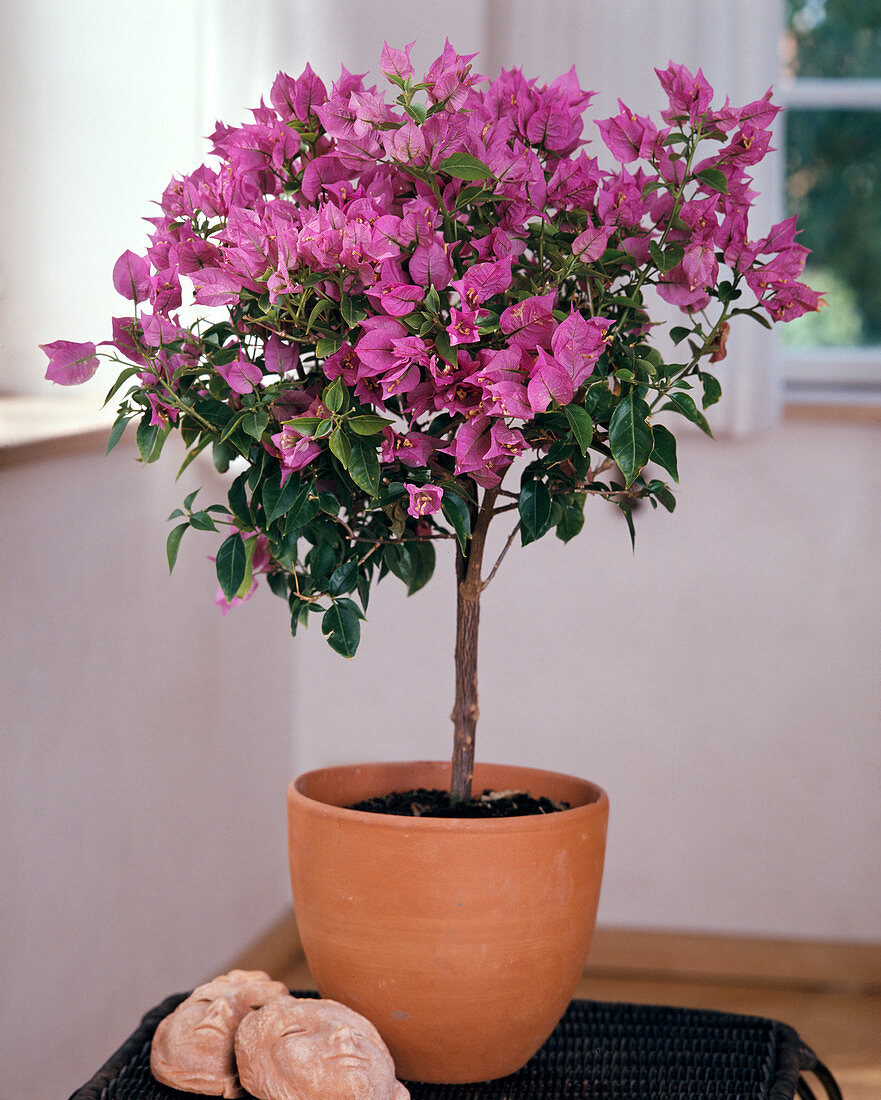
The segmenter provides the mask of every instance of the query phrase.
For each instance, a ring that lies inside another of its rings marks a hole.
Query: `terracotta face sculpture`
[[[362,1016],[335,1001],[300,999],[287,996],[275,1000],[245,1018],[237,1032],[235,1046],[240,1079],[244,1087],[259,1100],[409,1100],[409,1091],[395,1079],[395,1069],[390,1053],[373,1025]]]
[[[274,981],[264,972],[234,970],[199,987],[157,1026],[151,1049],[151,1071],[157,1080],[180,1090],[229,1098],[241,1096],[234,1058],[234,1034],[245,1014],[288,992],[283,983]]]

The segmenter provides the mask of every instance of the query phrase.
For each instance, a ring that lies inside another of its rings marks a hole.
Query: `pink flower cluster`
[[[216,127],[212,140],[217,163],[170,182],[145,257],[126,252],[113,270],[114,285],[135,306],[137,315],[115,318],[112,345],[135,365],[156,426],[178,420],[187,390],[219,397],[236,408],[252,397],[272,414],[260,440],[287,476],[312,464],[328,442],[296,427],[297,418],[328,416],[321,395],[329,380],[340,378],[358,406],[391,419],[378,442],[381,463],[466,477],[490,488],[522,451],[547,444],[535,418],[583,397],[585,383],[604,376],[603,355],[615,339],[632,342],[648,333],[648,318],[638,310],[603,304],[606,298],[655,282],[662,297],[691,314],[707,307],[722,277],[744,283],[773,320],[787,320],[820,305],[819,296],[798,281],[807,250],[795,242],[794,219],[776,226],[765,238],[749,240],[750,170],[768,151],[775,108],[767,96],[742,108],[712,106],[713,92],[703,75],[672,64],[658,75],[670,102],[660,125],[620,104],[619,114],[596,125],[619,166],[607,172],[585,150],[583,111],[594,94],[581,90],[574,70],[545,86],[513,69],[487,83],[450,44],[416,83],[409,48],[382,50],[382,73],[398,93],[395,100],[344,69],[330,91],[308,65],[297,79],[281,73],[248,124]],[[50,378],[63,384],[82,382],[97,366],[95,344],[46,344]],[[439,489],[409,483],[413,516],[438,511]],[[184,299],[184,279],[209,318],[186,326],[178,313]],[[682,152],[694,135],[715,148],[693,164]],[[546,229],[558,252],[545,254],[535,241]],[[229,321],[207,336],[214,307]]]

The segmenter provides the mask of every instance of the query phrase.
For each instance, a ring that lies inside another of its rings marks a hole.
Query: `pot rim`
[[[572,815],[579,815],[587,819],[608,814],[608,797],[605,791],[594,782],[564,773],[518,765],[480,762],[475,765],[475,773],[482,769],[501,770],[510,774],[513,781],[519,776],[530,776],[534,780],[546,779],[579,784],[588,798],[585,803],[552,813],[490,818],[453,818],[413,817],[356,810],[305,794],[301,787],[322,776],[332,773],[357,773],[375,768],[396,769],[402,770],[428,766],[441,769],[450,767],[449,761],[416,760],[412,761],[376,761],[367,763],[335,765],[306,771],[291,781],[287,789],[287,800],[290,807],[298,806],[311,812],[378,827],[408,830],[419,829],[441,832],[466,831],[472,832],[553,828],[572,821]]]

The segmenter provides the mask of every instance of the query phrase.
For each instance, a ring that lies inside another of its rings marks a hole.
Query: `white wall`
[[[590,778],[605,786],[612,800],[607,869],[599,916],[601,923],[752,934],[881,940],[881,670],[881,577],[878,569],[881,424],[786,423],[771,433],[749,440],[713,442],[696,434],[681,442],[677,513],[638,513],[636,554],[616,510],[594,501],[581,536],[566,546],[551,536],[522,550],[515,544],[484,596],[481,621],[479,758],[559,769]],[[365,758],[447,758],[450,752],[454,599],[451,562],[439,557],[438,573],[426,588],[408,600],[394,577],[375,590],[356,659],[347,663],[327,649],[317,630],[297,641],[298,769]]]
[[[102,439],[85,451],[0,467],[0,838],[0,1020],[0,1097],[64,1097],[89,1078],[154,1003],[213,974],[284,911],[288,903],[284,792],[291,773],[291,652],[271,598],[222,623],[209,561],[217,540],[188,531],[174,576],[169,580],[164,551],[165,518],[197,480],[189,475],[175,488],[173,460],[141,470],[126,443],[104,460]]]

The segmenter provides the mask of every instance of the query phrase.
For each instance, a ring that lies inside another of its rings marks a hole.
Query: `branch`
[[[460,580],[460,592],[466,599],[477,600],[482,589],[481,578],[482,560],[488,528],[493,515],[495,501],[499,492],[499,486],[485,489],[483,498],[473,530],[468,552],[465,574]]]
[[[351,541],[362,543],[369,543],[375,547],[386,544],[395,544],[403,542],[416,541],[422,542],[443,539],[453,539],[457,537],[454,534],[445,532],[439,532],[428,535],[415,535],[409,536],[405,535],[389,538],[376,538],[364,536],[353,536]]]
[[[375,553],[378,548],[378,544],[374,544],[374,545],[370,547],[366,553],[360,557],[357,563],[359,568],[363,564]]]
[[[515,537],[521,528],[521,522],[518,521],[508,538],[492,569],[486,579],[481,584],[480,588],[481,592],[487,587],[494,577],[500,566]]]

